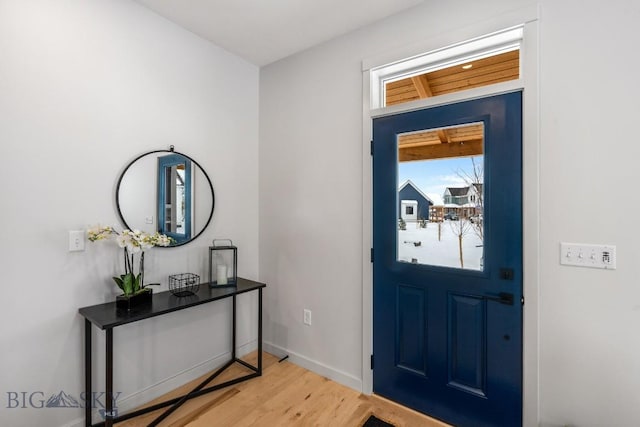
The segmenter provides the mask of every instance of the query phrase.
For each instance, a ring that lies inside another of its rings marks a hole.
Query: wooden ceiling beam
[[[446,129],[441,129],[436,132],[441,143],[449,143],[450,141],[449,136]]]
[[[458,157],[474,156],[483,154],[483,139],[474,139],[462,142],[454,143],[431,145],[427,145],[415,147],[400,147],[399,152],[399,162],[425,160]]]
[[[417,76],[411,77],[411,80],[421,100],[422,99],[434,96],[433,95],[426,74]]]

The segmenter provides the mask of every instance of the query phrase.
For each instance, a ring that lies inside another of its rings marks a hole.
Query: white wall
[[[589,426],[631,426],[640,423],[640,339],[638,333],[640,322],[640,289],[636,267],[640,256],[635,221],[625,213],[634,212],[640,207],[637,201],[629,198],[628,205],[618,203],[627,199],[627,185],[637,179],[638,145],[633,137],[640,110],[640,87],[636,82],[640,59],[636,56],[640,2],[620,0],[605,3],[572,1],[555,2],[550,0],[543,3],[541,26],[541,193],[541,412],[544,423]],[[618,268],[615,272],[559,266],[559,241],[617,244]],[[601,88],[594,91],[594,81]]]
[[[106,243],[88,244],[85,252],[67,253],[67,231],[97,223],[119,225],[114,204],[115,183],[123,167],[139,153],[170,146],[197,159],[210,175],[216,192],[216,207],[213,221],[202,237],[185,247],[151,250],[146,257],[148,282],[160,281],[166,290],[168,274],[190,271],[206,276],[207,248],[213,237],[231,237],[239,248],[239,274],[249,278],[258,277],[258,69],[128,0],[80,0],[46,1],[0,0],[0,137],[3,165],[0,169],[0,222],[3,228],[0,250],[2,282],[0,321],[0,426],[62,425],[72,423],[84,414],[80,409],[8,409],[7,392],[44,392],[44,399],[62,390],[77,397],[83,389],[83,323],[77,308],[113,300],[117,290],[110,277],[121,270],[120,251]],[[115,330],[115,388],[123,397],[142,392],[120,404],[123,409],[214,365],[229,349],[230,303],[217,302]],[[242,297],[239,344],[255,345],[257,333],[254,296]],[[96,363],[102,363],[103,333],[94,332],[95,349],[100,355]],[[203,366],[157,386],[152,386],[205,362]],[[104,379],[102,367],[94,372]],[[103,391],[102,380],[95,387]]]
[[[619,426],[636,425],[640,417],[640,341],[637,337],[640,305],[634,262],[639,256],[633,214],[635,206],[619,205],[620,201],[635,202],[627,197],[629,183],[634,181],[638,151],[634,139],[640,89],[637,83],[636,31],[640,5],[635,1],[598,2],[543,0],[541,5],[540,34],[540,211],[539,308],[540,330],[540,425]],[[381,55],[495,18],[498,14],[529,5],[527,1],[494,0],[487,2],[457,0],[424,5],[260,69],[260,276],[272,286],[267,296],[265,339],[271,348],[289,352],[298,362],[358,388],[362,377],[362,228],[363,168],[361,60]],[[618,250],[618,271],[606,271],[561,267],[558,261],[559,241],[615,244]],[[313,309],[313,325],[309,328],[302,323],[302,308]]]

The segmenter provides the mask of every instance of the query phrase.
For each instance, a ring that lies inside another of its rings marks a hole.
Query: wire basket
[[[199,290],[200,282],[200,276],[196,274],[192,273],[180,273],[182,274],[169,275],[169,288],[173,295],[181,297],[189,296],[195,294]]]

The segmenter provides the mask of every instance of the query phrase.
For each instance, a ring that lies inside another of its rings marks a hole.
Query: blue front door
[[[379,118],[373,122],[374,324],[374,393],[457,426],[519,426],[522,421],[522,94],[516,92]],[[405,165],[414,168],[413,182],[426,194],[442,194],[442,200],[435,200],[428,221],[400,221],[398,194]],[[458,169],[447,175],[452,184],[435,190],[423,177],[447,174],[432,172],[446,162],[455,160],[472,166],[465,170]]]

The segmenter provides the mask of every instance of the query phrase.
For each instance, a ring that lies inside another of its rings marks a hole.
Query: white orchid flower
[[[157,232],[152,235],[137,229],[133,230],[124,230],[120,233],[116,232],[112,227],[108,226],[104,227],[100,226],[96,226],[87,230],[87,236],[90,241],[95,241],[108,239],[114,236],[117,244],[121,248],[126,248],[129,253],[135,254],[145,250],[150,249],[155,246],[169,246],[173,240],[169,237],[163,234]]]

